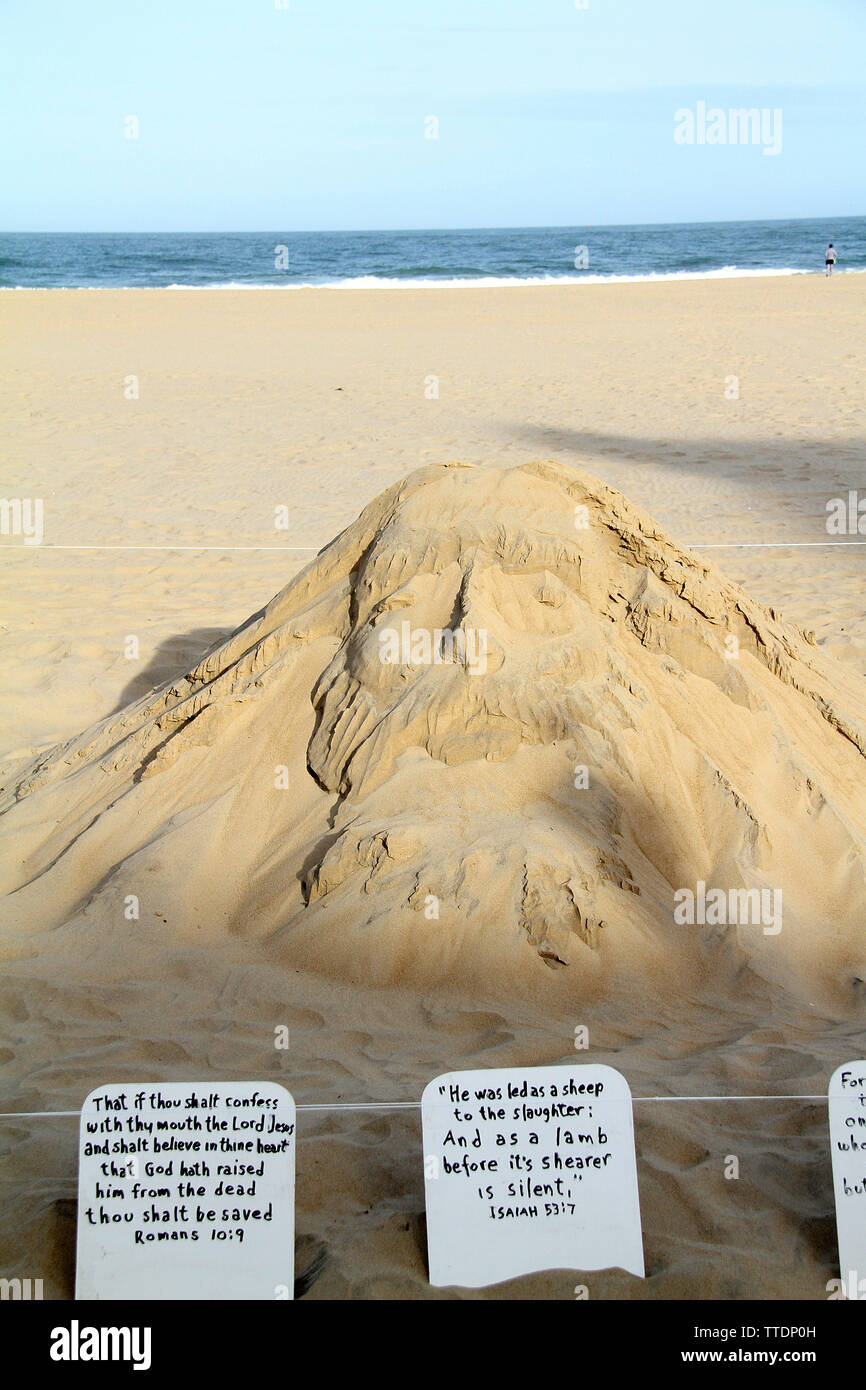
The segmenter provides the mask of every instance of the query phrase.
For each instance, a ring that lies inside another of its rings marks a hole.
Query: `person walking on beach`
[[[833,268],[836,260],[836,252],[833,243],[830,243],[825,253],[825,274],[828,276],[832,275]]]

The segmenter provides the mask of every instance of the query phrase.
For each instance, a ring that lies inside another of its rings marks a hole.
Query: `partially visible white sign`
[[[829,1084],[829,1121],[842,1293],[849,1299],[866,1300],[866,1060],[848,1062],[834,1071]]]
[[[296,1122],[294,1099],[284,1087],[272,1082],[147,1083],[102,1085],[88,1095],[81,1112],[76,1299],[250,1300],[292,1299],[294,1280],[294,1165]]]
[[[630,1088],[621,1073],[604,1065],[453,1072],[437,1077],[426,1086],[422,1099],[429,1274],[432,1286],[482,1287],[530,1272],[558,1268],[584,1270],[620,1267],[643,1278],[644,1266]]]

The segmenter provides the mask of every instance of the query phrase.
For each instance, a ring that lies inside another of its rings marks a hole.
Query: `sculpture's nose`
[[[492,583],[492,568],[474,555],[465,562],[455,605],[454,626],[464,631],[465,651],[483,654],[484,671],[497,671],[505,659],[504,648],[494,635],[494,629],[503,627],[504,617]],[[477,666],[482,665],[480,657]]]

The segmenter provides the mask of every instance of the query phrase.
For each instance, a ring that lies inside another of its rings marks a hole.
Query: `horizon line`
[[[620,227],[646,227],[732,226],[757,223],[790,222],[827,222],[866,219],[866,212],[829,215],[703,219],[692,221],[671,221],[571,223],[485,224],[433,227],[425,226],[395,227],[299,228],[278,233],[282,235],[362,235],[382,233],[432,233],[486,231],[563,231],[600,229]],[[274,227],[238,228],[185,228],[171,229],[124,230],[92,229],[1,229],[0,236],[83,236],[258,235],[271,234],[280,230]]]

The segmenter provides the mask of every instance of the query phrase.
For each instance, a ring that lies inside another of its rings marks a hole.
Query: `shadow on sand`
[[[218,628],[199,628],[170,637],[156,647],[147,665],[138,671],[122,691],[117,704],[111,713],[116,714],[171,679],[183,676],[212,648],[221,643],[234,631],[235,627]]]

